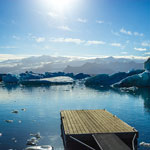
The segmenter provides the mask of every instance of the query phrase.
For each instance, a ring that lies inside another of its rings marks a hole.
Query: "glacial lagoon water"
[[[83,85],[75,85],[73,88],[72,85],[59,86],[39,87],[31,87],[9,86],[4,86],[0,85],[0,132],[2,135],[0,133],[0,150],[7,150],[11,149],[16,150],[21,150],[26,148],[26,141],[31,137],[30,134],[40,132],[42,137],[39,141],[38,145],[51,145],[57,150],[63,150],[63,143],[61,138],[60,121],[60,111],[67,109],[105,109],[114,114],[130,125],[136,128],[139,132],[139,143],[142,141],[150,143],[150,88],[141,89],[137,89],[134,91],[122,91],[109,89],[99,88],[88,88]],[[13,120],[13,123],[8,123],[4,120]],[[149,148],[139,147],[140,150],[146,150]],[[20,111],[16,114],[11,112],[14,110]],[[21,111],[24,107],[27,111]]]

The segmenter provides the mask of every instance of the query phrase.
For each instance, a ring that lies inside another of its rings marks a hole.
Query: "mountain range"
[[[54,72],[63,71],[67,73],[75,73],[75,74],[79,73],[96,74],[105,73],[110,74],[121,71],[126,72],[133,69],[143,69],[143,64],[145,60],[141,59],[137,59],[119,58],[112,57],[98,58],[90,58],[70,57],[63,57],[59,56],[57,57],[46,55],[42,55],[44,56],[34,56],[21,59],[13,59],[7,60],[0,62],[0,73],[19,73],[27,71],[32,71],[37,73],[50,72]]]

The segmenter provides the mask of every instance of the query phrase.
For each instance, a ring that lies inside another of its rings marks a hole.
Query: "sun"
[[[47,5],[54,11],[60,13],[64,13],[69,10],[71,11],[72,8],[77,1],[78,0],[44,0],[45,5]]]

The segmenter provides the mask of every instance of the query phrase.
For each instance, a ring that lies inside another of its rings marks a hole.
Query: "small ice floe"
[[[25,111],[26,111],[26,108],[23,108],[20,110]]]
[[[141,142],[140,145],[140,146],[149,147],[150,147],[150,143]]]
[[[28,147],[24,150],[53,150],[53,147],[49,145],[44,145],[42,146],[34,146]]]
[[[11,112],[17,114],[19,111],[18,110],[14,110]]]
[[[39,132],[35,134],[32,134],[31,132],[30,136],[32,136],[38,139],[42,138],[41,137],[41,136]]]
[[[27,143],[25,144],[33,146],[37,145],[38,141],[35,137],[30,138],[32,139],[27,140]]]
[[[18,123],[22,123],[21,119],[20,121],[19,119]]]
[[[13,123],[13,120],[5,120],[5,122],[9,123]]]
[[[0,133],[0,138],[2,135],[2,133]]]
[[[15,143],[17,143],[17,142],[16,138],[12,138],[11,140]]]

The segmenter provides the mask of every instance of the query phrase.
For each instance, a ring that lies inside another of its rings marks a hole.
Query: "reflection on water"
[[[40,132],[42,137],[39,141],[38,145],[50,145],[54,146],[56,150],[60,150],[63,149],[63,143],[61,138],[60,123],[60,111],[66,109],[106,109],[120,118],[138,130],[140,134],[139,142],[143,141],[148,142],[150,141],[150,88],[135,89],[137,88],[126,89],[122,89],[102,88],[97,87],[91,88],[84,87],[83,85],[77,85],[72,88],[72,85],[58,86],[36,87],[28,87],[11,85],[4,86],[0,85],[0,133],[2,133],[2,136],[0,136],[0,149],[5,150],[12,149],[21,150],[26,147],[26,142],[30,137],[30,133],[35,133]],[[20,112],[16,114],[11,113],[14,109]],[[13,123],[6,123],[5,120],[13,120]],[[15,137],[17,141],[16,143],[11,139]],[[21,108],[26,108],[26,111],[22,111]],[[144,148],[140,147],[138,148],[142,150]],[[21,123],[19,122],[21,119]]]
[[[96,87],[91,87],[89,88],[94,89],[101,92],[110,92],[108,91],[113,92],[115,92],[121,95],[127,94],[138,98],[141,97],[144,101],[144,106],[148,113],[149,111],[150,113],[150,88],[138,88],[134,87],[128,88],[121,88],[123,89],[108,87],[100,87],[94,86]]]

